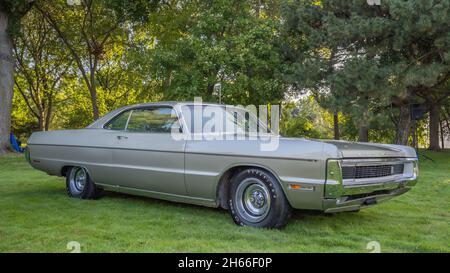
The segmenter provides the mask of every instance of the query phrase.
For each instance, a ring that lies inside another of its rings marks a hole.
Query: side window
[[[130,115],[131,111],[129,110],[128,110],[115,117],[107,123],[104,127],[105,129],[116,130],[125,130],[126,124]]]
[[[127,131],[134,132],[161,133],[171,133],[172,127],[175,124],[177,124],[178,120],[175,110],[171,108],[167,107],[161,107],[157,108],[153,108],[139,109],[133,110],[127,127]]]

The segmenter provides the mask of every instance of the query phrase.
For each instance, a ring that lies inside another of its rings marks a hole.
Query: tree
[[[12,38],[18,31],[17,25],[20,20],[28,11],[35,1],[30,0],[1,0],[0,3],[0,154],[7,152],[7,147],[9,143],[9,137],[11,122],[11,111],[13,95],[14,75],[14,63],[12,47]]]
[[[111,0],[82,0],[80,5],[67,6],[66,1],[60,0],[52,0],[54,1],[40,2],[36,7],[41,12],[48,22],[55,30],[71,54],[76,64],[89,92],[92,106],[92,116],[94,120],[98,119],[100,114],[98,93],[97,88],[98,81],[97,74],[101,65],[109,61],[105,58],[107,51],[114,47],[116,43],[125,42],[128,32],[132,30],[132,23],[141,22],[145,22],[160,4],[159,0],[144,1],[138,0],[131,1]]]
[[[296,137],[321,138],[331,138],[330,129],[332,125],[332,115],[330,114],[318,104],[313,96],[306,96],[295,102],[290,102],[283,104],[280,122],[280,132],[283,136]]]
[[[289,33],[296,33],[300,44],[306,38],[308,46],[299,51],[291,57],[292,65],[288,74],[300,88],[313,88],[322,96],[328,97],[332,103],[345,110],[355,118],[359,125],[362,138],[367,135],[366,129],[381,116],[394,113],[397,131],[397,143],[407,145],[411,128],[410,104],[419,100],[417,96],[428,97],[437,95],[437,90],[448,80],[450,69],[450,43],[448,39],[450,32],[449,1],[426,0],[420,1],[382,1],[381,5],[371,6],[364,1],[325,0],[323,1],[290,1],[283,8],[286,19],[285,27]]]
[[[220,1],[188,1],[166,6],[154,20],[151,26],[154,30],[155,39],[154,48],[150,49],[152,58],[150,63],[153,73],[160,82],[160,88],[166,99],[185,99],[192,100],[194,96],[202,96],[204,100],[219,101],[213,92],[215,83],[221,83],[222,89],[222,102],[236,104],[264,104],[269,102],[276,103],[281,101],[284,91],[284,86],[278,70],[281,65],[281,60],[278,47],[279,32],[277,19],[266,15],[266,9],[256,10],[248,1]]]
[[[17,65],[14,106],[21,109],[13,109],[14,124],[14,132],[25,137],[35,130],[48,128],[53,119],[52,128],[81,128],[92,122],[93,112],[92,98],[78,65],[63,39],[43,14],[48,13],[53,16],[59,27],[75,51],[79,55],[89,80],[91,80],[89,55],[87,41],[96,44],[95,37],[99,37],[106,28],[102,28],[97,17],[101,14],[98,7],[105,8],[116,17],[108,21],[117,24],[117,29],[111,32],[110,37],[104,45],[102,54],[98,59],[94,82],[99,114],[127,104],[155,100],[154,83],[147,71],[140,70],[137,60],[142,59],[142,55],[136,54],[135,47],[143,46],[139,42],[140,37],[149,35],[149,31],[141,27],[158,5],[159,1],[125,1],[117,0],[105,1],[99,0],[85,1],[80,5],[70,5],[65,1],[51,0],[38,2],[24,22],[24,35],[18,35],[15,40],[15,46]],[[84,5],[92,3],[93,18],[85,21],[96,22],[94,29],[86,24],[85,34],[81,34],[80,26],[87,15]],[[87,40],[83,35],[88,36]]]
[[[441,140],[441,148],[445,148],[444,144],[445,140],[450,140],[450,98],[446,98],[448,99],[443,103],[441,110],[440,126]]]
[[[46,20],[54,29],[72,56],[86,85],[90,95],[92,107],[92,115],[94,120],[99,119],[99,112],[96,76],[100,63],[104,56],[106,48],[114,43],[113,39],[120,35],[120,31],[119,24],[121,21],[114,9],[110,8],[104,1],[97,0],[84,0],[80,6],[67,6],[66,1],[58,1],[40,2],[36,7]]]
[[[449,79],[440,86],[436,86],[433,91],[427,90],[427,88],[422,89],[418,91],[417,95],[423,99],[427,105],[429,110],[429,139],[430,139],[428,148],[431,150],[440,150],[439,142],[440,138],[439,133],[442,129],[440,118],[443,114],[443,106],[445,106],[450,94],[450,80],[450,76],[448,76]]]
[[[61,88],[61,82],[71,67],[71,60],[70,55],[64,50],[64,46],[60,41],[52,28],[36,10],[32,10],[23,18],[21,26],[21,32],[14,40],[14,53],[16,60],[16,68],[15,85],[16,89],[25,102],[29,112],[38,120],[38,129],[47,131],[49,128],[54,108],[58,102],[56,97]]]

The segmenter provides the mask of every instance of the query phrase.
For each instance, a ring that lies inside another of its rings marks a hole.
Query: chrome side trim
[[[227,154],[212,153],[183,151],[156,150],[152,149],[139,149],[131,148],[109,147],[96,146],[78,145],[54,144],[41,144],[34,143],[28,145],[30,146],[34,145],[39,146],[58,146],[62,147],[85,148],[96,148],[101,149],[124,150],[141,151],[148,152],[152,152],[175,153],[180,153],[197,155],[218,156],[238,157],[245,158],[256,158],[267,159],[286,160],[303,161],[312,162],[316,162],[319,160],[315,159],[285,157],[263,156],[253,155]]]

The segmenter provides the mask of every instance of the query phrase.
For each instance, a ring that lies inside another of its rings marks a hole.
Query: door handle
[[[124,139],[128,139],[128,137],[126,136],[120,136],[120,135],[116,137],[120,140]]]

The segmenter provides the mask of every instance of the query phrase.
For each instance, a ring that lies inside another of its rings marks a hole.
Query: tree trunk
[[[89,92],[90,90],[91,99],[93,114],[93,119],[96,120],[99,118],[98,102],[97,98],[97,94],[95,86],[91,86]]]
[[[340,139],[339,124],[339,120],[338,113],[336,110],[333,115],[334,131],[334,138],[335,140],[339,140]]]
[[[367,127],[365,126],[360,126],[359,129],[359,137],[358,141],[361,142],[368,142],[368,133],[369,131]]]
[[[439,105],[435,104],[431,104],[430,107],[429,129],[430,144],[429,147],[430,150],[439,150]]]
[[[93,119],[96,120],[99,118],[99,113],[97,95],[96,88],[95,77],[96,65],[94,65],[90,72],[90,85],[88,86],[91,98],[92,107],[93,111]]]
[[[43,114],[41,113],[39,113],[38,122],[38,130],[40,131],[44,131],[45,129],[45,119]]]
[[[412,123],[412,138],[413,136],[412,142],[412,146],[416,149],[418,149],[418,145],[417,132],[417,124],[415,120],[413,120]]]
[[[444,133],[443,126],[443,122],[444,121],[440,120],[439,125],[440,129],[441,141],[441,148],[444,149],[445,149]]]
[[[171,85],[172,79],[172,68],[168,68],[168,70],[165,78],[163,82],[163,93],[164,97],[168,97],[170,94],[169,95],[169,90]]]
[[[9,145],[9,138],[11,122],[11,113],[13,94],[14,74],[14,66],[12,44],[11,38],[7,32],[8,24],[8,14],[0,10],[0,154],[7,152],[7,148]]]
[[[397,144],[404,145],[408,145],[408,141],[411,129],[411,117],[410,108],[409,104],[404,104],[400,105],[400,112],[399,121],[397,127]]]
[[[52,116],[53,100],[51,96],[49,96],[47,110],[45,119],[45,123],[44,130],[47,131],[49,130],[51,120]]]

